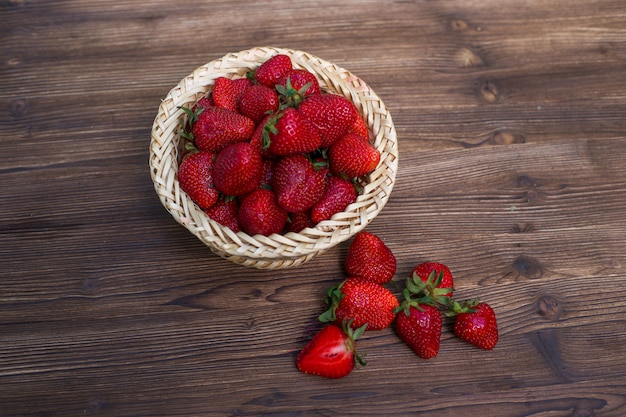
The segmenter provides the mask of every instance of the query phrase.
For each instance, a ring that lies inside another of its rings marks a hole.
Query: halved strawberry
[[[355,365],[355,358],[361,365],[365,365],[365,361],[357,354],[355,341],[360,337],[365,330],[365,326],[354,330],[349,326],[344,324],[343,329],[337,325],[328,325],[322,328],[312,339],[299,353],[296,359],[296,365],[301,372],[320,376],[327,378],[336,379],[344,377],[351,373]]]

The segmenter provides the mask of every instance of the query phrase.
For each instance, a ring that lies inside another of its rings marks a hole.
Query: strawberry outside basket
[[[270,47],[259,47],[227,55],[199,67],[172,89],[161,103],[152,127],[149,165],[154,186],[162,204],[178,223],[185,227],[216,254],[237,264],[260,269],[274,269],[298,266],[346,240],[365,228],[382,210],[389,198],[394,185],[398,164],[398,148],[395,128],[389,112],[382,101],[367,84],[347,70],[305,52],[290,49]],[[381,154],[379,165],[361,184],[362,190],[356,201],[330,219],[296,233],[251,236],[243,232],[236,233],[209,218],[180,188],[177,177],[182,141],[178,133],[187,121],[187,114],[179,107],[190,107],[201,98],[209,93],[216,78],[222,76],[233,78],[244,77],[246,73],[276,54],[285,54],[291,57],[294,68],[303,68],[315,73],[323,90],[340,94],[351,100],[360,112],[369,128],[371,141]]]

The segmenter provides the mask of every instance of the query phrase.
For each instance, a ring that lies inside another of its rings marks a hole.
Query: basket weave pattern
[[[380,98],[360,79],[346,70],[303,51],[270,47],[260,47],[227,55],[198,68],[171,90],[160,106],[152,128],[150,148],[150,166],[153,183],[162,204],[175,220],[186,228],[219,256],[241,265],[262,269],[285,268],[300,265],[352,236],[366,227],[380,212],[388,200],[394,184],[398,163],[398,153],[396,133],[390,114]],[[298,233],[276,234],[267,237],[259,235],[251,236],[243,232],[236,233],[212,220],[181,190],[177,178],[180,151],[182,143],[179,132],[187,119],[186,113],[178,107],[190,107],[209,92],[216,78],[222,76],[233,78],[244,77],[246,73],[276,54],[285,54],[290,56],[295,68],[303,68],[316,74],[322,90],[338,93],[350,99],[361,113],[370,131],[370,139],[381,154],[380,164],[361,184],[363,188],[356,201],[343,212]]]

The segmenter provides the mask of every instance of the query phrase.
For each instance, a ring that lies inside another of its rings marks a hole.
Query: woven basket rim
[[[396,132],[390,113],[382,101],[365,82],[347,70],[304,51],[267,46],[230,53],[197,68],[174,87],[161,102],[152,127],[150,147],[150,170],[155,189],[162,204],[178,223],[186,228],[219,256],[241,265],[262,269],[285,268],[300,265],[349,238],[366,227],[380,212],[387,202],[394,185],[398,164],[398,150]],[[370,130],[370,139],[381,154],[380,163],[362,185],[363,190],[354,203],[343,212],[298,233],[275,234],[268,236],[251,236],[243,232],[236,233],[211,219],[181,190],[177,179],[180,139],[178,132],[187,115],[180,107],[188,107],[210,91],[213,80],[219,76],[243,77],[248,70],[255,68],[270,57],[277,54],[285,54],[290,56],[295,68],[304,68],[316,74],[323,90],[340,94],[354,102]]]

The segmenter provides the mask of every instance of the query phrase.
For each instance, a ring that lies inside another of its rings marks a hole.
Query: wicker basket
[[[396,133],[390,114],[380,98],[360,79],[346,70],[305,52],[288,49],[269,47],[260,47],[235,53],[231,53],[198,68],[171,90],[160,106],[152,128],[150,151],[150,170],[156,191],[162,203],[175,219],[206,245],[216,254],[237,264],[262,269],[274,269],[298,266],[344,241],[363,229],[377,216],[388,200],[394,184],[398,165],[398,153]],[[181,190],[177,178],[181,141],[178,133],[186,120],[186,114],[179,106],[189,107],[209,92],[214,81],[218,76],[242,77],[251,69],[255,68],[272,56],[280,53],[289,55],[295,68],[304,68],[316,74],[323,90],[341,94],[354,102],[364,118],[370,130],[370,138],[381,153],[380,163],[363,184],[363,189],[356,202],[347,207],[346,211],[335,215],[331,219],[318,223],[315,228],[307,228],[299,233],[275,234],[267,237],[259,235],[251,236],[243,232],[236,233],[212,220]]]

